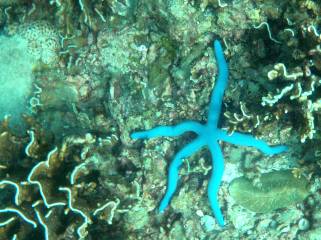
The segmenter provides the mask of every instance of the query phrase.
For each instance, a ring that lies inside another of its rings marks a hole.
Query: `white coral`
[[[57,64],[59,59],[58,52],[60,48],[59,41],[59,35],[57,31],[53,26],[48,23],[44,21],[38,21],[36,22],[28,23],[24,24],[19,27],[18,34],[28,42],[28,52],[38,60],[39,60],[46,64],[50,65]]]

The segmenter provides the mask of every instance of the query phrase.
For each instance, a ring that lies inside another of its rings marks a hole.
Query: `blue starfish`
[[[194,132],[199,136],[194,140],[188,144],[175,155],[174,159],[170,164],[168,172],[168,183],[165,195],[161,201],[158,209],[160,213],[164,212],[176,190],[179,177],[179,169],[183,162],[183,159],[188,157],[206,145],[209,149],[212,157],[213,170],[208,185],[208,196],[211,208],[220,226],[224,227],[224,219],[218,203],[217,195],[224,169],[224,158],[218,142],[219,140],[243,146],[255,147],[267,155],[277,154],[287,150],[286,146],[282,145],[271,147],[265,141],[259,140],[250,135],[235,132],[231,135],[225,130],[220,129],[217,127],[221,109],[224,92],[228,81],[228,66],[224,56],[223,50],[219,41],[215,39],[214,44],[215,55],[219,72],[211,98],[208,116],[208,120],[205,125],[195,121],[186,121],[174,126],[161,126],[145,131],[135,132],[131,134],[131,139],[146,139],[163,136],[168,136],[172,137],[177,136],[189,131]]]

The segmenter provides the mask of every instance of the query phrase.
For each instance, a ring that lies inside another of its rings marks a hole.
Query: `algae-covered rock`
[[[238,178],[232,181],[229,190],[230,194],[234,200],[245,208],[258,213],[267,213],[277,209],[289,206],[302,201],[308,196],[308,181],[303,177],[295,178],[290,170],[286,170],[284,171],[280,171],[262,174],[260,178],[260,186],[255,186],[251,181],[244,177]]]

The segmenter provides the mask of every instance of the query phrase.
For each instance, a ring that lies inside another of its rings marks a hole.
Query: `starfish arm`
[[[205,144],[202,138],[196,138],[196,139],[187,145],[176,154],[173,161],[170,164],[168,172],[167,187],[166,192],[162,200],[161,201],[158,209],[160,213],[164,212],[164,211],[167,207],[168,206],[171,199],[176,190],[179,178],[179,169],[182,163],[183,163],[183,159],[188,157],[205,145]]]
[[[228,79],[228,65],[224,57],[224,53],[221,45],[219,41],[215,39],[214,44],[214,48],[218,71],[218,76],[215,82],[214,90],[213,91],[211,96],[208,117],[208,122],[212,125],[216,127],[218,122],[221,111],[222,102],[224,94],[225,89],[227,85]]]
[[[149,130],[136,132],[132,133],[131,136],[132,139],[147,139],[151,138],[164,136],[173,137],[178,136],[186,132],[190,131],[194,132],[198,134],[201,132],[204,127],[204,126],[197,122],[193,121],[186,121],[174,126],[161,126],[153,128]]]
[[[265,141],[256,139],[256,138],[252,136],[252,135],[235,132],[231,135],[228,135],[227,131],[221,130],[219,135],[219,139],[236,145],[246,146],[253,147],[257,148],[265,154],[269,155],[278,154],[288,150],[288,147],[284,145],[273,146],[269,146]]]
[[[218,191],[220,185],[224,170],[224,159],[219,143],[215,141],[208,144],[212,157],[212,167],[213,165],[211,176],[208,185],[208,196],[210,204],[210,206],[217,221],[220,226],[223,227],[224,225],[224,220],[218,201],[217,197]]]

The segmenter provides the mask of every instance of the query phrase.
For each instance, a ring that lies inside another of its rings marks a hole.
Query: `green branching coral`
[[[277,209],[289,206],[302,201],[306,198],[308,194],[307,181],[304,177],[296,178],[289,169],[283,171],[279,171],[262,174],[260,181],[260,186],[255,186],[251,181],[244,177],[236,178],[231,184],[229,190],[230,194],[234,200],[245,208],[258,213],[267,213]]]

